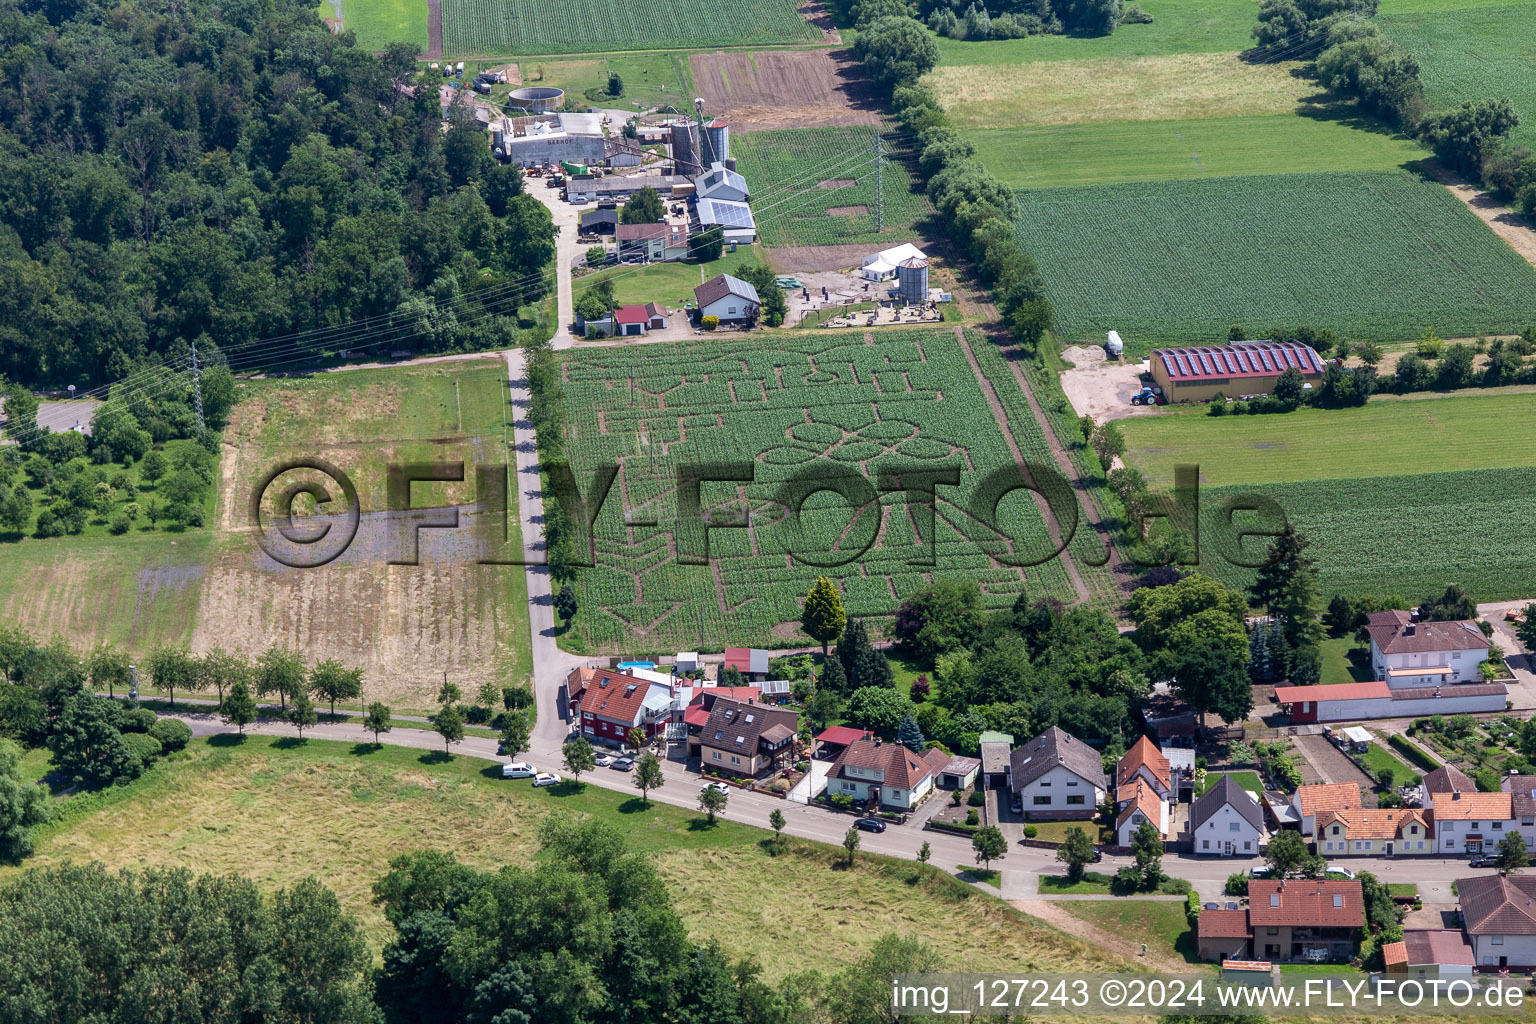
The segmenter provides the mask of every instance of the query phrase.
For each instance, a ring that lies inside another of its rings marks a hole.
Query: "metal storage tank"
[[[929,290],[928,260],[912,256],[897,265],[897,283],[899,300],[905,305],[914,306],[925,304],[928,300]]]
[[[719,162],[724,163],[729,157],[729,125],[717,117],[704,124],[708,142],[708,154],[710,162]]]
[[[511,91],[508,100],[509,104],[524,109],[533,114],[547,113],[556,110],[563,104],[564,91],[553,87],[525,87]]]
[[[688,123],[674,123],[671,127],[670,141],[673,160],[678,166],[678,174],[696,173],[701,168],[695,142],[695,130],[693,125]]]
[[[1108,357],[1112,359],[1118,359],[1123,354],[1124,348],[1124,344],[1117,331],[1112,330],[1107,333],[1107,341],[1105,347]]]

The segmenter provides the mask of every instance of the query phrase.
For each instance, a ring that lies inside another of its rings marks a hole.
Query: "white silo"
[[[705,124],[705,129],[708,145],[708,151],[710,161],[723,163],[729,159],[729,127],[728,123],[719,118],[714,118]]]
[[[1117,331],[1112,330],[1107,333],[1107,341],[1105,347],[1106,353],[1110,359],[1117,359],[1122,356],[1124,348],[1124,343]]]
[[[911,257],[897,264],[897,282],[899,299],[904,305],[913,306],[923,305],[928,301],[929,289],[928,260],[918,257]]]

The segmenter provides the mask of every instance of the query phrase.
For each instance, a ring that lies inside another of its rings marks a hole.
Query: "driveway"
[[[1532,600],[1522,600],[1477,605],[1477,609],[1480,617],[1494,627],[1493,642],[1503,651],[1506,665],[1514,675],[1514,680],[1507,683],[1509,690],[1508,696],[1515,710],[1536,710],[1536,657],[1526,650],[1514,632],[1513,624],[1503,620],[1504,613],[1510,608],[1523,609]]]
[[[575,340],[570,329],[574,321],[573,282],[571,268],[581,248],[578,242],[580,214],[584,208],[572,206],[560,199],[558,190],[538,184],[528,188],[528,192],[550,209],[553,221],[558,231],[556,239],[557,302],[558,321],[552,347],[559,349],[570,347]]]

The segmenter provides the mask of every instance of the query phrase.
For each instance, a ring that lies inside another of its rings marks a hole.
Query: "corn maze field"
[[[884,199],[883,232],[876,232],[877,195],[875,142],[877,130],[874,126],[809,128],[746,133],[732,140],[732,152],[752,192],[752,208],[764,244],[771,247],[860,244],[891,246],[911,239],[913,227],[934,213],[906,170],[904,152],[886,141],[882,191]]]
[[[727,339],[697,344],[577,351],[564,362],[566,403],[574,418],[569,446],[579,481],[603,465],[621,468],[594,529],[597,564],[580,573],[576,624],[589,650],[717,648],[727,643],[781,646],[808,642],[798,628],[801,601],[818,574],[838,580],[849,615],[871,617],[877,635],[902,600],[937,577],[976,579],[989,607],[1009,607],[1021,593],[1070,601],[1076,598],[1058,559],[1027,567],[1009,563],[1049,557],[1052,543],[1030,492],[1018,490],[998,501],[995,515],[978,502],[987,473],[1013,464],[1011,450],[952,331],[909,331],[784,341],[773,345]],[[909,500],[904,490],[849,496],[825,490],[809,495],[796,518],[781,487],[794,474],[813,472],[818,480],[854,472],[875,485],[886,475],[946,468],[960,472],[959,486],[939,486],[930,526],[927,503]],[[683,564],[678,557],[677,473],[686,463],[752,464],[753,483],[703,483],[700,501],[708,531],[710,564]]]
[[[1528,597],[1536,586],[1536,549],[1529,540],[1536,467],[1249,485],[1201,489],[1201,568],[1237,587],[1247,586],[1254,571],[1234,566],[1218,552],[1224,502],[1239,494],[1260,494],[1276,499],[1287,518],[1312,543],[1308,553],[1317,560],[1321,594],[1400,594],[1412,600],[1460,581],[1482,602]],[[1262,551],[1263,540],[1249,539],[1247,549]],[[1237,513],[1236,522],[1258,522],[1248,513]]]
[[[790,44],[820,41],[824,34],[800,15],[793,0],[560,0],[443,0],[442,9],[444,50],[456,54],[557,54],[761,44]]]
[[[1536,317],[1536,271],[1443,187],[1401,172],[1248,176],[1032,190],[1019,193],[1018,237],[1040,263],[1065,341],[1102,343],[1105,331],[1116,328],[1138,355],[1157,343],[1206,343],[1225,340],[1230,324],[1243,324],[1254,338],[1271,327],[1307,324],[1331,328],[1346,338],[1390,340],[1418,337],[1428,324],[1444,337],[1517,332]]]

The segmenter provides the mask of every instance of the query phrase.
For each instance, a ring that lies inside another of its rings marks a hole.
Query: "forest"
[[[245,368],[291,359],[304,338],[253,346],[254,342],[378,317],[360,347],[410,341],[416,352],[515,344],[519,332],[543,327],[537,303],[546,290],[555,234],[547,209],[522,190],[521,173],[491,160],[484,129],[460,101],[442,111],[436,85],[417,80],[414,47],[396,45],[379,57],[357,47],[350,35],[334,36],[302,0],[152,0],[134,4],[81,0],[2,0],[0,20],[5,56],[0,71],[0,354],[0,374],[33,388],[101,384],[149,366],[183,360],[192,342],[205,362]],[[339,348],[349,334],[328,335]]]

